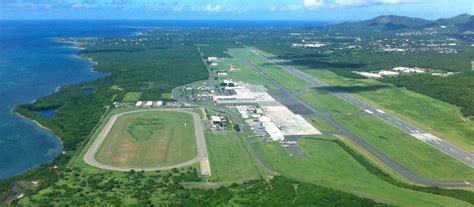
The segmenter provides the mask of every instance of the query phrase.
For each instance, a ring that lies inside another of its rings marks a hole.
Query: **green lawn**
[[[359,90],[354,95],[370,103],[379,107],[392,114],[418,126],[470,152],[474,152],[474,126],[474,122],[463,119],[458,107],[454,105],[414,92],[404,88],[398,88],[389,84],[385,84],[375,80],[361,79],[357,80],[341,77],[327,70],[303,69],[304,72],[317,78],[333,86],[339,86],[350,90],[356,86]]]
[[[150,167],[160,165],[170,165],[180,163],[191,159],[195,157],[197,153],[193,120],[191,115],[182,112],[160,111],[146,111],[122,115],[117,121],[101,146],[96,156],[97,161],[115,166],[138,167]],[[183,126],[186,122],[186,127]]]
[[[162,93],[161,96],[162,99],[171,99],[172,98],[172,94],[170,93]]]
[[[474,169],[456,160],[426,144],[386,123],[372,116],[336,116],[335,119],[341,124],[355,134],[366,141],[371,145],[377,148],[399,163],[411,170],[422,176],[437,179],[474,179]]]
[[[335,130],[335,127],[328,123],[320,117],[315,115],[312,115],[308,116],[303,117],[310,123],[317,128],[322,131],[326,131]]]
[[[126,93],[122,101],[125,102],[135,102],[139,100],[142,94],[142,92],[130,92]]]
[[[289,156],[286,150],[279,143],[273,143],[259,142],[258,147],[267,163],[272,169],[276,169],[281,174],[302,180],[353,193],[362,196],[374,199],[378,201],[400,206],[469,206],[469,204],[458,200],[446,197],[414,191],[397,187],[385,182],[369,172],[338,145],[334,143],[320,140],[303,139],[298,142],[308,155],[305,157],[293,157]]]
[[[207,132],[205,135],[209,154],[212,173],[212,179],[218,182],[233,182],[248,179],[258,179],[259,174],[255,164],[253,158],[248,151],[249,150],[245,139],[241,134],[233,132]]]
[[[307,103],[323,112],[338,112],[345,113],[356,112],[361,111],[357,107],[321,89],[316,89],[304,92],[300,94],[300,98]]]
[[[239,48],[234,51],[238,53],[245,59],[257,66],[264,72],[268,75],[284,86],[291,89],[297,89],[302,88],[309,87],[309,83],[293,75],[281,68],[256,55],[249,50],[245,48]]]

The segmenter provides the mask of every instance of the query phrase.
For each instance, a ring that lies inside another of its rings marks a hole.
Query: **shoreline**
[[[43,166],[44,164],[48,164],[54,162],[60,154],[65,154],[63,140],[51,129],[43,125],[38,121],[34,119],[20,113],[14,110],[16,106],[23,105],[20,103],[16,105],[11,111],[17,116],[22,119],[33,122],[35,126],[46,131],[54,136],[56,140],[58,140],[60,145],[60,149],[57,154],[52,157],[51,161],[43,163],[38,163],[16,174],[0,179],[1,180],[5,180],[17,176],[21,175],[30,170],[34,168]],[[65,44],[70,44],[65,46],[76,50],[74,54],[71,55],[75,58],[92,63],[89,69],[89,72],[98,73],[103,73],[95,70],[94,66],[98,64],[98,62],[88,57],[84,57],[79,55],[79,51],[87,49],[84,47],[80,47],[84,44],[65,38],[55,37],[51,37],[49,41],[57,42]],[[64,85],[60,85],[56,87],[53,93],[59,91],[62,86],[69,85],[64,83]],[[32,100],[30,104],[34,103],[39,98],[44,97],[43,95]],[[79,39],[99,39],[97,38],[88,38],[76,38]],[[74,84],[73,82],[68,84]],[[108,74],[107,72],[103,74]],[[132,34],[133,36],[136,34]],[[89,82],[91,81],[86,81]],[[45,95],[48,96],[50,95]]]
[[[32,122],[38,127],[47,131],[50,133],[60,142],[61,146],[61,151],[63,151],[63,142],[61,138],[52,130],[43,125],[36,120],[28,117],[15,111],[13,111],[15,115],[16,115],[21,118]]]
[[[95,71],[94,66],[98,65],[98,62],[93,59],[89,57],[83,57],[79,55],[79,51],[87,49],[84,47],[80,47],[86,44],[82,43],[72,40],[67,40],[64,38],[55,37],[50,39],[54,40],[53,41],[61,43],[70,44],[71,44],[68,48],[76,49],[77,50],[75,54],[71,55],[75,58],[88,61],[93,64],[89,71],[91,72],[98,73],[101,71]],[[76,38],[79,39],[98,39],[96,38]]]
[[[80,50],[84,50],[87,48],[79,47],[75,46],[78,45],[82,45],[84,44],[72,41],[67,41],[63,39],[56,37],[52,37],[54,38],[49,38],[53,41],[70,44],[74,44],[73,45],[69,47],[72,48],[77,49],[76,54],[71,55],[75,58],[93,63],[93,64],[94,65],[90,67],[89,71],[95,73],[99,73],[99,71],[95,71],[93,67],[94,66],[98,64],[99,63],[95,61],[91,58],[87,58],[79,56],[78,53]],[[60,143],[61,147],[59,148],[61,149],[60,153],[64,153],[64,144],[62,139],[51,129],[47,127],[42,125],[41,123],[34,119],[26,116],[17,112],[13,110],[11,111],[16,115],[21,118],[32,122],[38,127],[47,131],[53,135]],[[55,88],[54,93],[58,92],[63,85],[60,85]],[[31,101],[31,104],[35,102],[38,98],[42,97],[38,97]],[[56,155],[52,160],[56,159]],[[87,39],[89,38],[85,38],[83,39]]]
[[[38,121],[34,119],[24,115],[14,110],[15,107],[20,106],[18,105],[17,104],[11,111],[13,114],[22,119],[31,122],[37,127],[51,134],[58,141],[60,145],[59,152],[54,156],[50,162],[46,162],[49,163],[54,162],[54,161],[57,157],[59,155],[65,152],[64,149],[64,143],[61,137],[51,129],[43,125]],[[61,43],[72,44],[73,45],[68,47],[70,48],[77,49],[77,51],[72,56],[75,58],[93,63],[93,65],[97,65],[98,63],[91,58],[84,58],[78,55],[79,50],[85,50],[86,48],[81,47],[77,47],[77,45],[82,45],[81,43],[70,41],[63,40],[59,38],[55,37],[49,39],[52,41],[56,41]],[[46,163],[42,163],[44,164],[37,164],[17,174],[10,176],[4,179],[20,175],[33,168],[41,166]],[[54,89],[53,93],[54,93],[58,92],[63,85],[59,85]],[[95,71],[93,66],[91,66],[89,70],[89,72],[97,73],[100,71]],[[32,104],[36,102],[38,98],[42,98],[41,97],[37,97],[30,102],[30,104]]]

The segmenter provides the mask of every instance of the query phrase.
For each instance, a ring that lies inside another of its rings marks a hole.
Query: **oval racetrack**
[[[191,165],[195,163],[200,162],[201,170],[202,175],[211,175],[210,164],[208,158],[207,146],[206,145],[200,116],[198,113],[183,109],[147,109],[145,110],[138,110],[120,113],[112,116],[108,121],[90,147],[84,157],[84,161],[88,164],[95,167],[107,170],[120,171],[126,172],[131,170],[140,171],[146,171],[167,170],[175,168],[179,168]],[[127,114],[139,112],[143,112],[145,111],[173,111],[185,113],[192,115],[194,123],[195,132],[197,148],[198,153],[193,159],[174,165],[165,166],[161,166],[146,168],[138,168],[120,167],[108,165],[100,162],[95,159],[96,154],[117,120],[121,116]]]

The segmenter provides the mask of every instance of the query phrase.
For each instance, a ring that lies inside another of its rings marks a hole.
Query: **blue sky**
[[[474,0],[0,0],[0,19],[177,19],[256,20],[307,20],[324,21],[355,20],[366,19],[385,14],[401,15],[419,17],[430,19],[449,17],[464,13],[474,14]]]

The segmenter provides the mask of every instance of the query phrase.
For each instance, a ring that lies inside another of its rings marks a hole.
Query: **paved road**
[[[257,66],[248,60],[244,58],[238,54],[233,54],[237,57],[245,62],[253,68],[257,72],[280,88],[288,93],[287,98],[291,98],[298,99],[299,102],[313,111],[314,114],[318,115],[327,122],[337,128],[334,132],[344,135],[360,145],[370,153],[402,176],[411,181],[418,184],[423,185],[429,186],[452,187],[466,187],[474,185],[474,180],[452,180],[446,181],[434,180],[426,178],[419,176],[401,165],[393,160],[377,149],[373,147],[363,140],[345,128],[334,120],[329,114],[320,112],[320,111],[304,102],[299,98],[297,90],[291,90],[286,88],[264,72]],[[269,61],[275,64],[282,66],[286,70],[289,66],[285,65],[281,65],[283,62],[277,62],[271,59],[266,56],[260,55],[258,52],[257,54],[263,57]],[[310,80],[314,78],[310,77],[305,77],[304,80],[311,78]],[[291,67],[293,69],[291,73],[293,74],[294,70],[298,71]],[[308,81],[309,83],[314,84],[313,81]],[[325,88],[330,88],[327,84]]]
[[[132,170],[140,171],[142,170],[147,171],[166,170],[188,166],[200,161],[201,167],[201,174],[206,175],[210,175],[210,167],[208,158],[208,154],[202,127],[200,115],[194,112],[183,109],[146,109],[144,110],[138,110],[120,113],[112,116],[108,121],[98,136],[88,150],[84,157],[84,161],[88,164],[102,169],[117,171],[124,171],[126,172]],[[132,113],[141,112],[145,111],[175,111],[189,114],[193,116],[194,125],[198,152],[196,156],[192,159],[185,162],[174,165],[168,166],[161,166],[145,168],[138,168],[120,167],[108,165],[97,161],[95,158],[95,156],[99,149],[101,145],[119,117],[123,115]]]

